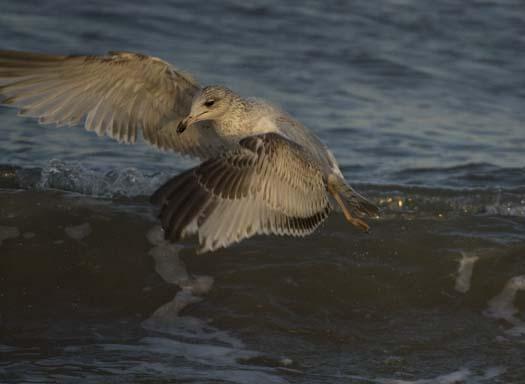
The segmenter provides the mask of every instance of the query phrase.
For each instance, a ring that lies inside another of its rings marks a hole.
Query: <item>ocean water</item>
[[[256,237],[219,252],[195,255],[194,240],[172,245],[163,241],[148,197],[165,179],[197,163],[169,152],[159,152],[143,143],[125,146],[79,129],[44,126],[0,106],[0,383],[377,383],[382,384],[525,383],[525,55],[525,5],[520,1],[426,1],[404,0],[315,2],[245,1],[204,2],[178,1],[77,2],[57,1],[0,1],[0,49],[99,54],[112,50],[132,50],[158,56],[193,74],[203,84],[224,84],[246,96],[265,98],[281,106],[311,129],[333,150],[347,179],[382,208],[381,218],[371,221],[371,234],[358,233],[335,214],[312,236],[302,239]]]

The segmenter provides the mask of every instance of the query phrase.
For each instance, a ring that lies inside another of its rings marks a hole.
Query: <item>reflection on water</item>
[[[202,300],[202,296],[209,292],[213,284],[213,278],[208,276],[190,276],[187,271],[186,267],[179,256],[180,245],[172,244],[165,240],[161,226],[156,226],[149,231],[147,237],[150,243],[155,246],[148,253],[153,257],[155,264],[155,270],[167,283],[175,285],[180,288],[173,299],[156,310],[148,319],[144,321],[143,326],[148,329],[170,333],[181,331],[177,321],[181,310],[191,304],[196,303]]]

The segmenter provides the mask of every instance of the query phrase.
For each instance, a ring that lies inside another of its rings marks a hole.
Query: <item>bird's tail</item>
[[[341,208],[347,220],[348,221],[355,226],[367,232],[369,229],[369,225],[361,218],[368,217],[377,217],[379,213],[379,208],[357,192],[352,188],[340,177],[331,174],[328,179],[328,184],[327,188]]]

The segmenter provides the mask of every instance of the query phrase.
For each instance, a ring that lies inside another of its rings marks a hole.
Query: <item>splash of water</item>
[[[87,195],[91,195],[103,197],[125,197],[146,196],[151,194],[160,185],[169,178],[170,174],[158,173],[150,173],[141,171],[135,168],[127,168],[119,170],[115,169],[105,171],[89,168],[78,163],[68,163],[58,160],[51,160],[46,166],[42,168],[40,177],[36,184],[37,189],[43,190],[54,189],[76,192]]]

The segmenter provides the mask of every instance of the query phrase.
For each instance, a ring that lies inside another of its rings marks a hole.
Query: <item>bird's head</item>
[[[214,120],[219,120],[228,110],[233,100],[236,96],[232,91],[225,87],[219,86],[207,86],[200,91],[194,98],[192,104],[190,112],[179,124],[176,131],[180,134],[193,124],[199,121]]]

